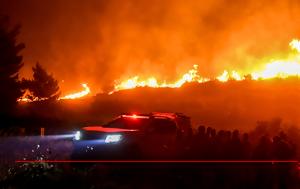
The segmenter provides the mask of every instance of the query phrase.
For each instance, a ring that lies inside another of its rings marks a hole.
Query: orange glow
[[[156,78],[152,77],[149,78],[145,80],[140,80],[138,76],[133,77],[118,84],[114,85],[114,90],[109,93],[110,94],[114,93],[114,92],[126,89],[130,89],[138,87],[146,87],[159,88],[163,87],[170,88],[178,88],[182,86],[184,84],[190,82],[197,82],[201,83],[209,81],[209,79],[207,78],[201,77],[198,73],[198,65],[194,65],[193,68],[186,73],[179,79],[173,83],[159,82],[158,82]]]
[[[149,116],[147,116],[132,114],[134,115],[121,115],[121,117],[130,118],[135,119],[139,119],[137,118],[142,119],[149,119]]]
[[[210,79],[210,78],[201,77],[198,73],[198,65],[194,65],[193,68],[186,73],[182,75],[180,79],[172,83],[158,82],[155,77],[151,77],[142,81],[139,76],[135,76],[127,80],[125,80],[115,84],[114,88],[115,89],[108,94],[111,94],[117,91],[128,89],[132,89],[138,87],[150,87],[157,88],[162,87],[175,88],[179,88],[184,84],[190,82],[196,82],[200,83],[207,82],[211,80],[217,80],[221,82],[227,82],[228,80],[232,80],[241,81],[245,79],[245,76],[237,71],[234,70],[230,71],[224,70],[223,73],[215,78]],[[263,79],[282,78],[286,78],[291,76],[295,76],[300,77],[300,41],[294,38],[289,44],[292,50],[297,50],[298,54],[290,57],[286,60],[275,60],[265,64],[265,66],[262,70],[249,73],[245,73],[251,75],[253,80]]]
[[[294,39],[289,43],[289,44],[291,48],[297,50],[300,54],[300,40]]]
[[[34,101],[26,97],[22,97],[18,99],[17,98],[17,102],[26,102],[24,103],[28,102],[30,102]]]
[[[265,65],[265,69],[261,71],[251,73],[251,75],[254,80],[261,79],[282,78],[286,78],[290,76],[295,76],[299,77],[300,75],[300,41],[296,39],[293,39],[289,44],[291,48],[292,49],[297,51],[299,53],[294,56],[290,57],[287,59],[279,60],[275,60],[270,62]]]
[[[214,78],[208,78],[200,76],[198,72],[198,65],[193,65],[193,68],[189,70],[185,73],[177,80],[173,82],[159,81],[154,77],[150,77],[145,79],[140,79],[143,77],[135,76],[130,78],[122,81],[115,81],[114,89],[107,94],[113,94],[113,93],[121,90],[132,89],[139,87],[164,88],[178,88],[187,83],[193,82],[202,83],[207,82],[212,80],[216,80],[220,82],[226,82],[230,80],[240,81],[245,80],[245,75],[250,75],[253,80],[263,79],[282,78],[286,78],[292,76],[300,77],[300,40],[294,39],[289,43],[290,48],[298,53],[291,54],[285,59],[281,59],[273,60],[264,64],[265,66],[260,70],[249,72],[241,72],[234,70],[231,71],[225,70],[218,76]],[[67,95],[59,98],[58,100],[65,99],[76,99],[81,98],[87,95],[91,92],[87,84],[82,84],[83,91]],[[25,93],[23,97],[17,100],[20,102],[28,102],[44,100],[46,99],[42,99],[34,98],[31,94]],[[137,115],[133,115],[133,119],[134,117]]]
[[[25,103],[37,101],[42,101],[48,99],[46,98],[42,98],[34,97],[32,93],[28,90],[26,90],[23,95],[23,96],[16,100],[18,101],[16,102],[23,103],[21,102]]]
[[[251,74],[253,79],[255,80],[260,79],[282,78],[286,78],[290,76],[300,76],[300,64],[297,62],[291,62],[279,61],[275,61],[266,65],[264,70],[260,72],[255,72]]]
[[[203,77],[201,77],[198,73],[198,65],[194,65],[193,68],[186,73],[182,75],[180,79],[179,79],[173,83],[166,83],[165,81],[161,83],[157,81],[157,79],[153,77],[151,77],[145,80],[141,80],[140,81],[139,76],[136,76],[127,80],[123,81],[120,83],[115,85],[114,90],[109,93],[110,94],[120,90],[136,88],[137,87],[143,87],[164,88],[178,88],[182,86],[183,84],[191,82],[195,82],[202,83],[210,81],[211,79]],[[216,79],[221,82],[226,82],[230,79],[240,81],[246,78],[243,76],[236,71],[231,71],[230,74],[227,70],[223,70],[225,71],[219,76]]]
[[[83,91],[67,95],[63,97],[60,97],[59,100],[64,99],[74,99],[81,98],[89,94],[90,93],[90,89],[87,84],[84,83],[83,85],[82,83],[82,87],[85,89]]]
[[[224,70],[224,71],[221,75],[217,77],[217,81],[218,80],[222,82],[227,82],[229,78],[229,76],[228,71]]]
[[[74,99],[81,98],[89,94],[90,93],[90,89],[87,84],[82,84],[82,86],[84,89],[83,91],[71,94],[61,97],[58,98],[58,100],[69,99]],[[22,102],[26,103],[28,102],[41,101],[49,99],[47,98],[43,98],[33,97],[33,95],[27,90],[22,97],[17,100],[17,102]]]
[[[224,70],[224,71],[221,75],[216,78],[218,81],[222,82],[226,82],[230,79],[238,81],[244,80],[245,79],[244,76],[243,76],[236,71],[233,70],[233,72],[232,70],[230,74],[227,70]]]

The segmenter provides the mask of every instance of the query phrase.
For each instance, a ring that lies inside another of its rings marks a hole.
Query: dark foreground
[[[148,188],[241,188],[249,189],[264,188],[262,189],[271,188],[277,189],[282,188],[288,188],[295,189],[300,187],[300,178],[298,164],[297,162],[286,162],[282,163],[270,162],[242,162],[226,160],[227,162],[213,160],[209,163],[201,162],[194,163],[184,162],[149,162],[145,163],[129,162],[117,163],[119,162],[93,163],[73,163],[67,162],[53,163],[37,162],[17,163],[16,160],[42,161],[49,160],[70,160],[70,156],[73,147],[72,142],[67,134],[62,136],[28,137],[2,137],[0,145],[1,151],[1,176],[0,184],[1,188]]]
[[[290,188],[294,189],[299,188],[299,177],[296,164],[282,163],[224,163],[143,163],[98,163],[94,164],[90,163],[80,164],[61,163],[57,164],[49,163],[20,163],[9,169],[9,174],[1,179],[1,186],[4,188],[123,188],[212,188],[243,188],[247,189],[258,188]]]

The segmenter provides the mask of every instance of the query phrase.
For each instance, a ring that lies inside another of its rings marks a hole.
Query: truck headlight
[[[81,132],[80,131],[76,131],[75,135],[74,136],[75,141],[76,140],[80,140],[81,138]]]
[[[107,135],[105,139],[105,143],[115,143],[120,141],[122,137],[120,134],[116,134],[112,135]]]

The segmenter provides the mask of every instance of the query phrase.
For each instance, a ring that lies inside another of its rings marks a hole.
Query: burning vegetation
[[[81,84],[82,88],[83,86],[83,90],[79,92],[74,93],[66,95],[67,96],[58,97],[57,100],[61,100],[72,99],[70,100],[74,99],[81,98],[89,94],[90,93],[90,89],[86,83]],[[41,101],[48,100],[48,98],[40,98],[36,97],[28,90],[26,90],[22,97],[17,100],[19,102],[28,102]]]
[[[0,94],[0,112],[1,124],[0,135],[5,137],[2,147],[7,147],[6,151],[2,150],[2,157],[29,149],[28,156],[23,154],[14,157],[48,159],[42,150],[46,151],[51,158],[57,155],[48,145],[62,132],[69,131],[61,137],[72,139],[74,130],[87,125],[101,125],[114,116],[131,112],[134,121],[140,112],[181,112],[190,116],[194,122],[186,133],[188,141],[174,144],[180,147],[185,158],[216,159],[296,159],[293,164],[299,161],[300,131],[299,127],[300,61],[299,4],[298,0],[276,1],[230,1],[209,0],[205,1],[157,0],[137,0],[120,1],[91,0],[85,3],[79,0],[64,2],[59,0],[45,1],[20,1],[4,1],[5,6],[0,6],[0,85],[2,90]],[[277,174],[287,182],[289,175],[278,165],[271,161],[270,172],[263,172],[256,164],[247,176],[239,178],[240,182],[261,183],[261,175],[269,176],[276,172],[272,180],[278,180]],[[229,179],[233,184],[238,179],[226,177],[227,172],[211,174],[206,167],[200,174],[201,185],[205,183],[207,174],[214,187],[220,188],[217,182]],[[22,32],[19,36],[20,26],[11,27],[8,17],[2,17],[2,13],[9,15],[15,23],[22,22]],[[71,150],[73,145],[65,139],[55,145]],[[108,137],[107,143],[122,141],[121,134]],[[71,156],[67,150],[53,147],[56,151],[65,157]],[[36,135],[40,133],[41,137],[33,136],[34,148],[28,142],[28,137],[22,136]],[[23,178],[10,169],[11,178]],[[281,180],[271,185],[281,188]],[[17,148],[13,147],[14,140],[21,145]],[[92,179],[99,184],[97,179],[93,171]],[[165,149],[161,140],[154,140]],[[212,170],[221,170],[216,166],[212,165]],[[13,184],[18,183],[17,180],[10,180]],[[77,85],[83,89],[74,90]],[[241,175],[239,171],[234,174],[229,175]],[[76,131],[75,139],[79,137]],[[71,167],[65,167],[71,172]],[[300,182],[298,176],[296,185]],[[262,188],[269,188],[262,184]]]
[[[82,91],[71,94],[58,98],[59,100],[64,99],[75,99],[83,97],[89,94],[90,93],[90,89],[86,83],[84,83],[83,82],[82,87],[85,89],[83,90]]]
[[[247,79],[257,80],[261,80],[279,78],[283,79],[289,77],[300,77],[300,41],[294,38],[289,44],[292,50],[294,50],[298,53],[292,53],[287,59],[271,60],[268,64],[267,62],[262,70],[250,73],[244,74],[234,70],[230,71],[226,70],[220,75],[215,78],[210,78],[202,77],[198,72],[198,65],[194,65],[189,71],[181,76],[178,80],[174,82],[160,81],[154,77],[150,77],[142,80],[140,76],[135,76],[129,79],[119,82],[115,81],[114,89],[107,94],[111,94],[121,90],[131,89],[139,87],[164,88],[178,88],[187,83],[195,82],[196,83],[202,83],[207,82],[212,80],[216,80],[220,82],[226,82],[229,80],[241,81]],[[91,92],[87,84],[83,83],[82,86],[85,89],[82,91],[66,95],[58,98],[58,100],[69,99],[74,99],[81,98],[87,95]],[[48,98],[40,98],[34,97],[28,98],[31,94],[26,93],[17,101],[25,102],[38,101],[42,100],[46,100]]]
[[[198,65],[194,65],[194,67],[186,73],[178,80],[172,83],[167,83],[166,81],[158,82],[156,78],[152,77],[142,80],[139,76],[135,76],[129,79],[115,84],[114,89],[110,94],[117,91],[126,89],[130,89],[138,87],[169,88],[180,88],[183,84],[191,82],[196,82],[200,83],[207,82],[213,80],[217,80],[221,82],[226,82],[229,80],[233,80],[240,81],[246,79],[245,74],[238,72],[234,70],[230,71],[225,70],[222,74],[212,79],[203,77],[198,74]],[[273,60],[265,65],[265,67],[263,70],[246,74],[246,76],[250,76],[251,79],[256,80],[260,80],[276,78],[285,78],[293,76],[300,77],[300,40],[294,39],[289,44],[292,49],[297,51],[297,54],[294,54],[287,59],[279,60]]]
[[[281,38],[277,41],[253,40],[248,32],[236,30],[242,26],[248,31],[248,25],[239,25],[239,20],[233,23],[226,22],[227,16],[225,20],[218,20],[214,15],[215,5],[212,5],[212,9],[207,10],[206,14],[198,16],[204,19],[208,19],[208,23],[201,23],[199,27],[204,27],[208,31],[198,30],[194,27],[198,24],[192,18],[196,15],[188,15],[180,17],[179,24],[169,28],[171,14],[166,16],[167,22],[158,23],[154,22],[147,26],[141,25],[141,20],[128,20],[132,15],[130,11],[125,13],[114,12],[111,19],[118,21],[116,25],[104,22],[100,31],[103,41],[98,41],[102,46],[101,51],[97,48],[93,48],[97,54],[98,59],[94,60],[93,55],[85,51],[83,46],[81,53],[76,53],[78,45],[72,45],[73,56],[81,54],[84,59],[73,60],[69,53],[64,62],[58,57],[59,66],[54,69],[45,59],[41,58],[42,66],[38,64],[34,66],[32,79],[20,79],[22,77],[31,78],[31,75],[22,73],[23,59],[18,53],[25,47],[17,42],[18,29],[11,31],[4,25],[4,34],[11,38],[7,41],[11,46],[9,50],[13,56],[5,58],[9,53],[3,53],[3,59],[18,60],[14,70],[9,70],[12,85],[6,86],[8,94],[1,99],[10,98],[12,108],[16,102],[28,102],[53,100],[56,104],[71,103],[78,99],[93,96],[92,100],[103,98],[104,110],[108,111],[108,106],[112,107],[110,113],[115,114],[118,108],[124,105],[123,112],[133,110],[141,104],[146,107],[151,107],[151,111],[155,111],[155,107],[143,102],[138,102],[137,98],[132,97],[131,102],[126,103],[126,98],[119,95],[131,93],[130,89],[140,88],[131,92],[137,94],[141,91],[170,91],[174,88],[181,88],[186,94],[193,95],[184,109],[188,112],[195,103],[204,94],[190,90],[185,85],[201,84],[198,88],[210,88],[205,92],[217,91],[220,86],[226,87],[231,86],[233,80],[240,85],[227,90],[234,90],[238,95],[246,86],[253,90],[250,85],[256,81],[262,81],[259,85],[264,86],[265,90],[258,96],[252,96],[253,103],[258,101],[265,96],[264,91],[272,91],[264,85],[268,83],[279,82],[276,78],[284,79],[290,77],[300,78],[300,42],[297,38],[297,33],[291,32],[293,28],[287,28],[288,34],[285,39]],[[206,106],[209,100],[198,103],[199,107],[213,107],[209,112],[214,115],[218,107],[227,103],[222,101],[230,91],[222,90],[222,96],[215,97],[214,102],[219,102],[210,106]],[[225,48],[229,51],[237,51],[236,55],[241,55],[241,65],[233,59],[232,64],[227,64]],[[243,109],[248,109],[245,100],[241,99],[240,104],[234,103],[227,106],[231,107],[240,106],[237,112],[241,115]],[[246,33],[251,43],[245,47],[245,51],[239,47],[245,45],[243,37]],[[77,86],[82,82],[83,89],[73,93],[69,92],[72,87]],[[74,71],[73,66],[79,61],[84,64],[85,70],[80,64],[80,72]],[[182,104],[186,102],[168,102],[179,111]],[[160,108],[162,99],[169,100],[164,94],[159,94],[159,101],[156,108]],[[119,20],[124,28],[116,31],[116,37],[110,36],[114,29],[118,29]],[[115,45],[112,49],[108,44],[107,39],[112,39]],[[221,24],[218,32],[210,23]],[[251,113],[256,111],[254,106],[251,111],[242,115],[248,117]],[[284,95],[279,88],[274,96]],[[232,9],[219,14],[231,15]],[[209,71],[211,64],[216,64],[217,61],[219,65]],[[149,94],[145,94],[142,99],[151,99]],[[147,34],[145,38],[139,38],[140,33]],[[97,67],[91,62],[96,62],[104,67]],[[278,13],[285,14],[287,10],[279,6],[283,11]],[[170,8],[175,10],[180,9],[181,5]],[[185,94],[180,94],[180,99],[186,99]],[[291,91],[298,85],[294,82],[294,88],[288,86]],[[113,104],[117,100],[125,104]],[[33,106],[48,103],[32,103]],[[218,116],[222,116],[225,112],[219,111]],[[174,11],[175,17],[182,14]],[[153,27],[157,28],[161,28],[154,33]],[[267,45],[267,52],[261,48]],[[24,61],[26,66],[30,65],[29,61]],[[209,111],[202,108],[202,114]],[[265,33],[260,33],[258,28],[257,32],[264,37]],[[275,113],[280,117],[285,113]],[[255,17],[262,18],[258,12]],[[182,30],[190,32],[187,36]],[[124,20],[120,20],[119,16],[124,16]],[[54,74],[49,74],[45,67]],[[97,81],[90,78],[97,76]],[[232,38],[224,34],[232,34]],[[30,50],[30,42],[26,50]],[[75,78],[71,81],[65,78]],[[173,41],[168,37],[174,36]],[[250,52],[249,47],[255,48]],[[105,71],[100,75],[99,70]],[[74,61],[74,65],[67,63]],[[213,119],[211,115],[205,115],[208,117]],[[199,34],[200,31],[202,35],[200,40]],[[50,63],[56,64],[56,60]],[[219,41],[225,40],[224,44]],[[4,78],[3,83],[8,79]],[[229,3],[229,7],[234,5]],[[185,23],[187,27],[182,27]],[[50,53],[47,57],[52,57]],[[273,44],[276,48],[272,49]],[[28,105],[21,108],[32,106]],[[201,44],[205,47],[201,48]]]

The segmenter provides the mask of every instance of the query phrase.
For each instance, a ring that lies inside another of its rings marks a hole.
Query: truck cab
[[[168,158],[176,156],[178,143],[183,141],[187,136],[190,126],[190,119],[182,114],[153,112],[149,114],[123,114],[104,125],[88,126],[82,128],[75,133],[74,144],[73,157],[79,157],[83,158],[92,155],[109,158],[115,157],[122,158],[128,157],[129,158],[139,157],[146,158]]]

